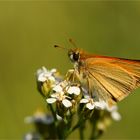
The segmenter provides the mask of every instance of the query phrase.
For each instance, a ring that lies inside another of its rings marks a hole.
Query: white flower
[[[57,101],[62,102],[63,105],[67,108],[71,107],[72,105],[72,103],[67,99],[71,99],[72,98],[66,95],[67,94],[72,94],[79,95],[80,93],[81,92],[79,87],[77,86],[69,86],[69,83],[65,80],[59,83],[59,84],[52,88],[54,89],[51,89],[55,92],[50,95],[52,97],[47,99],[47,101],[46,99],[47,103],[51,104]]]
[[[94,101],[94,99],[89,96],[84,96],[86,97],[82,99],[81,98],[80,103],[82,103],[86,104],[86,106],[89,110],[93,110],[94,108],[101,109],[105,109],[106,103],[103,101],[102,100],[98,101]]]
[[[72,104],[69,100],[65,99],[63,99],[62,102],[65,107],[68,108],[72,106]]]
[[[63,92],[63,89],[61,85],[59,84],[60,85],[56,85],[53,89],[53,91],[58,92]]]
[[[62,120],[64,119],[59,115],[57,113],[56,116],[57,120],[61,121]]]
[[[57,99],[55,98],[49,98],[45,100],[47,101],[47,103],[51,104],[56,102]]]
[[[78,95],[80,94],[80,88],[76,86],[68,86],[67,85],[66,90],[69,94],[73,94]]]
[[[88,110],[93,110],[95,106],[94,101],[93,103],[93,99],[88,96],[87,96],[79,101],[81,102],[79,103],[85,103],[86,104],[86,108],[90,109]]]
[[[51,104],[56,102],[57,101],[62,102],[63,105],[67,108],[71,107],[72,105],[72,103],[67,99],[70,99],[70,97],[66,96],[64,92],[62,87],[59,85],[58,85],[54,87],[53,90],[54,91],[56,92],[52,94],[51,93],[51,98],[46,99],[47,103]]]
[[[32,140],[36,139],[37,140],[41,139],[41,136],[36,132],[30,132],[26,134],[25,134],[23,138],[23,140]]]
[[[80,100],[80,103],[88,103],[90,101],[88,99],[84,98]]]
[[[121,120],[121,116],[119,112],[118,111],[118,107],[115,105],[111,107],[107,107],[107,112],[108,110],[111,114],[112,119],[116,121],[117,121]]]
[[[45,113],[40,111],[36,111],[34,115],[32,116],[30,116],[26,117],[24,121],[26,122],[24,123],[31,123],[40,122],[46,124],[50,124],[54,122],[54,120],[53,116],[45,114]]]
[[[86,104],[86,106],[89,110],[93,110],[95,106],[94,103],[90,102]]]
[[[114,119],[116,121],[120,121],[121,120],[121,116],[119,112],[118,111],[115,111],[111,112],[111,114],[112,119]]]
[[[42,69],[37,70],[37,80],[40,82],[44,82],[48,80],[55,82],[55,77],[53,75],[56,71],[56,69],[53,69],[49,71],[50,70],[48,70],[44,67],[42,67]]]
[[[98,109],[102,109],[102,110],[106,108],[106,104],[107,105],[105,101],[101,100],[94,102],[95,105],[97,109],[100,108]]]

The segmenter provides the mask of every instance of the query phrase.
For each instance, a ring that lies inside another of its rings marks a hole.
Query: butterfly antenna
[[[60,48],[64,50],[69,50],[66,48],[58,45],[54,45],[55,48]]]
[[[77,47],[77,46],[74,41],[70,38],[69,41],[76,49]]]

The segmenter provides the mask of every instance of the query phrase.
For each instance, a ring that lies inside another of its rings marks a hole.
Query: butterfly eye
[[[73,53],[73,59],[74,61],[78,61],[79,59],[79,53]]]
[[[68,53],[68,55],[71,61],[74,62],[78,61],[80,57],[80,56],[79,52],[76,52],[72,50],[71,49]]]

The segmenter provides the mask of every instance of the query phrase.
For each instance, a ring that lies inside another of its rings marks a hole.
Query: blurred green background
[[[28,2],[26,1],[18,1],[12,2],[1,1],[0,4],[0,111],[1,109],[0,118],[0,139],[21,139],[26,132],[33,130],[31,125],[24,124],[24,117],[31,115],[39,107],[45,107],[45,104],[43,100],[36,90],[35,73],[37,69],[44,65],[48,68],[58,68],[64,75],[68,69],[72,67],[71,63],[67,58],[67,52],[53,48],[54,43],[67,47],[71,45],[68,41],[69,38],[73,38],[78,46],[83,49],[96,54],[136,59],[140,59],[140,2],[126,1],[121,2],[121,1],[71,1],[33,1]],[[140,139],[140,94],[140,89],[136,89],[133,94],[123,101],[119,103],[119,109],[122,115],[122,120],[119,122],[114,122],[102,138],[103,139]],[[74,135],[71,135],[71,138],[78,138]]]

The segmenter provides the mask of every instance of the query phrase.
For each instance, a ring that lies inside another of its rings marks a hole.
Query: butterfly
[[[139,87],[140,87],[140,60],[135,60],[120,58],[115,57],[101,56],[90,54],[78,48],[73,48],[68,50],[68,56],[73,64],[74,64],[74,71],[73,76],[79,77],[78,78],[81,84],[87,88],[88,92],[88,94],[99,99],[101,99],[108,103],[109,105],[113,105],[117,102],[120,101],[132,93],[133,90]]]

